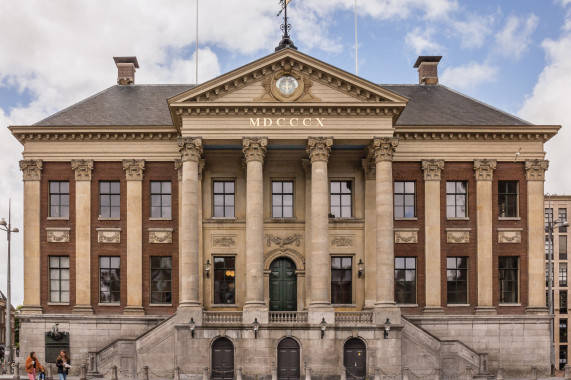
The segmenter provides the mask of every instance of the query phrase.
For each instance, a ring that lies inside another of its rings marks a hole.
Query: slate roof
[[[65,109],[35,124],[37,126],[171,126],[172,121],[167,103],[167,99],[195,87],[195,85],[176,84],[178,85],[116,85]],[[531,124],[514,116],[475,100],[441,85],[380,85],[384,88],[411,99],[395,125],[399,126],[421,126],[425,125],[460,126],[480,126],[484,125],[503,126],[523,126]]]

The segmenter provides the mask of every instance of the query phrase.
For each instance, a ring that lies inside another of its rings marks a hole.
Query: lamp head
[[[258,323],[257,319],[256,317],[253,323],[252,323],[254,331],[257,332],[259,329],[259,321]]]
[[[357,262],[358,268],[358,277],[361,277],[363,273],[364,269],[364,263],[361,258],[360,260],[359,258],[358,264]]]
[[[323,316],[321,323],[320,321],[321,330],[324,331],[325,331],[327,323],[326,322]]]
[[[192,331],[194,331],[195,330],[196,324],[193,318],[192,317],[189,323],[190,329]]]
[[[14,233],[18,233],[19,231],[19,229],[17,228],[13,228],[12,231]]]
[[[207,279],[209,276],[210,272],[211,264],[209,260],[208,259],[204,266],[205,271]]]
[[[3,226],[7,226],[7,223],[3,217],[0,221],[0,225]]]

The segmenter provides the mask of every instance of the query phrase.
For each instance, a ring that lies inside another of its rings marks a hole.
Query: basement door
[[[234,348],[232,342],[225,338],[219,338],[212,344],[212,368],[211,379],[234,379]]]
[[[366,348],[364,342],[361,340],[356,338],[352,338],[345,343],[344,348],[344,365],[346,369],[346,378],[351,379],[362,378],[366,376]]]
[[[293,338],[284,338],[278,345],[278,380],[289,380],[293,379],[298,380],[300,379],[300,350],[299,345]]]
[[[297,311],[297,281],[295,272],[296,268],[295,264],[289,259],[285,258],[277,258],[270,266],[269,290],[270,298],[270,311]]]

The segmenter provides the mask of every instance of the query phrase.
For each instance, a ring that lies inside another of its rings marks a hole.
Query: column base
[[[242,315],[242,323],[249,326],[256,320],[261,324],[269,324],[269,310],[267,306],[264,302],[246,302],[243,308]]]
[[[94,311],[91,305],[75,305],[72,310],[72,314],[92,315],[94,314]]]
[[[496,311],[495,307],[491,306],[477,306],[475,309],[475,314],[478,315],[486,316],[497,315],[497,311]]]
[[[315,302],[309,305],[308,312],[308,323],[311,325],[319,325],[324,319],[328,326],[333,326],[335,322],[335,313],[333,308],[330,303],[320,302]]]
[[[391,324],[401,325],[401,313],[400,309],[395,302],[392,303],[377,303],[374,308],[373,315],[373,323],[378,326],[384,326],[387,320],[388,319]]]
[[[23,305],[19,312],[21,314],[43,314],[43,308],[39,305]]]
[[[444,308],[440,306],[427,306],[422,310],[423,315],[435,316],[438,315],[444,315]]]
[[[549,315],[549,309],[546,307],[539,307],[535,306],[537,307],[527,307],[525,310],[525,314],[528,315]]]
[[[176,324],[188,324],[192,319],[198,327],[203,324],[203,307],[197,302],[184,302],[178,305],[176,316]]]
[[[126,306],[123,312],[124,315],[129,315],[138,316],[145,315],[145,311],[143,307],[141,306]]]

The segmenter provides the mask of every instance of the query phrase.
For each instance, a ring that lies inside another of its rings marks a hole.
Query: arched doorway
[[[347,379],[361,378],[366,376],[366,347],[364,343],[361,339],[356,338],[352,338],[345,343],[344,348],[344,360],[343,362],[346,369],[346,375]]]
[[[225,338],[218,338],[212,345],[212,370],[211,379],[234,379],[234,347],[231,341]]]
[[[289,258],[278,258],[272,262],[270,268],[269,285],[270,311],[297,311],[297,280],[295,272],[296,268],[295,264]]]
[[[300,376],[300,350],[299,345],[293,338],[284,338],[278,345],[278,380],[288,380],[292,379],[299,380]]]

